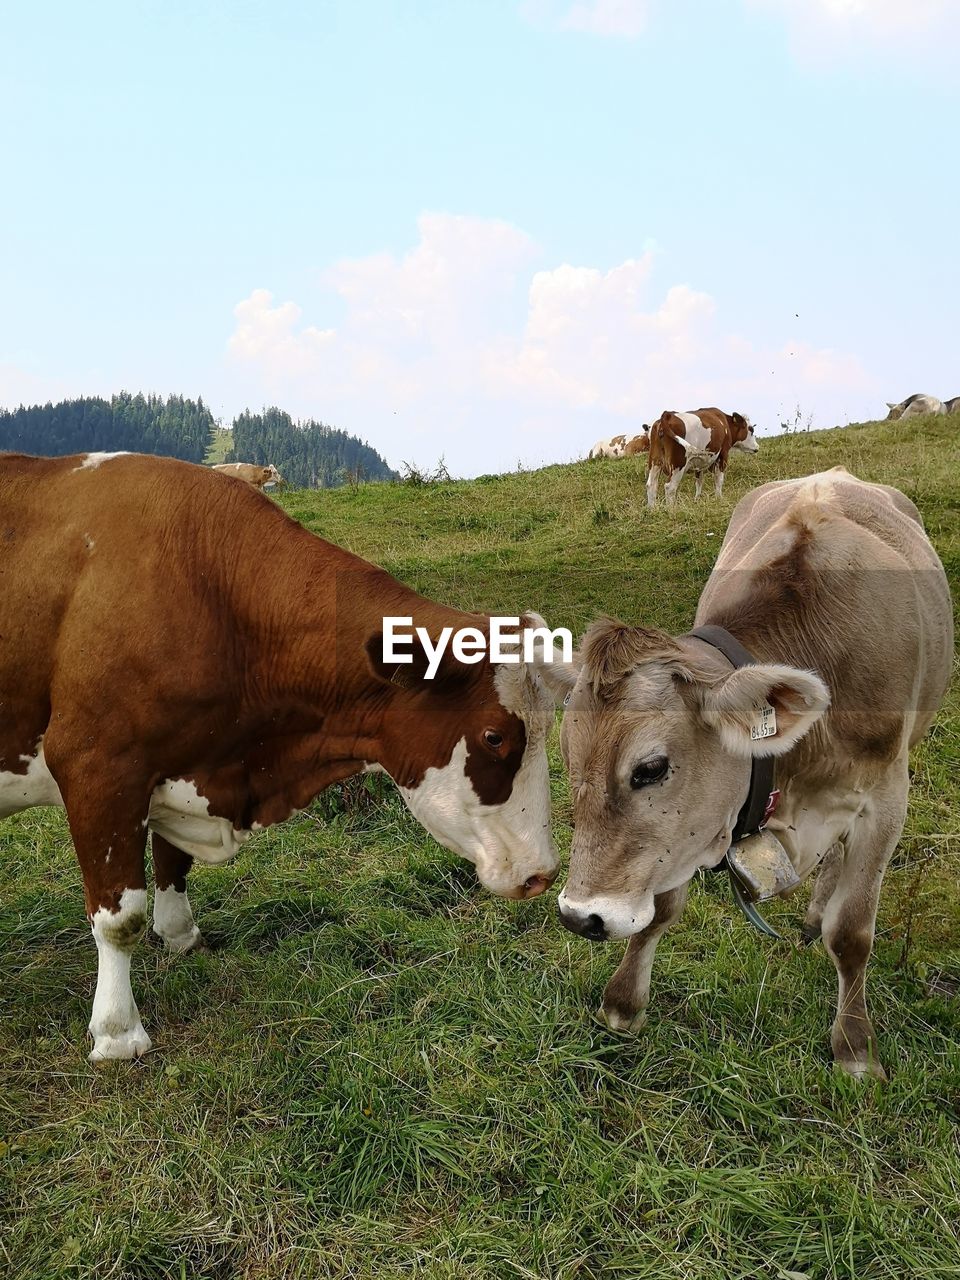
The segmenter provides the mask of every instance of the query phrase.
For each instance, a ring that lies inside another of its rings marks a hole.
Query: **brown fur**
[[[247,486],[225,484],[208,469],[172,460],[131,455],[79,470],[82,457],[51,459],[7,455],[0,462],[0,526],[8,531],[4,552],[4,624],[0,632],[0,769],[24,774],[42,736],[47,765],[61,790],[84,877],[88,913],[115,907],[124,888],[143,886],[144,824],[153,789],[164,779],[189,777],[217,815],[241,829],[282,821],[328,785],[378,762],[404,787],[416,786],[430,767],[444,765],[463,736],[468,742],[467,773],[482,804],[500,803],[508,793],[525,747],[524,722],[503,707],[494,688],[494,669],[488,661],[459,668],[451,677],[404,688],[373,667],[364,650],[387,614],[408,615],[435,634],[444,626],[476,625],[484,620],[425,600],[378,568],[311,534]],[[158,842],[160,887],[181,883],[187,864]],[[503,747],[494,754],[481,741],[486,728],[502,735]]]

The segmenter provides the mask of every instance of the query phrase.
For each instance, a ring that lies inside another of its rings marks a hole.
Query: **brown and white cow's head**
[[[728,415],[731,432],[731,446],[747,453],[758,453],[758,443],[756,439],[754,426],[745,415],[735,412]]]
[[[625,937],[641,931],[654,916],[654,896],[686,883],[700,867],[716,865],[728,850],[736,818],[748,792],[753,755],[779,755],[789,751],[826,710],[830,696],[819,677],[792,667],[760,664],[736,670],[706,646],[606,620],[592,625],[584,639],[579,672],[566,672],[571,685],[560,741],[570,777],[575,827],[568,881],[560,896],[561,921],[590,939]],[[754,742],[750,727],[764,702],[776,709],[776,735]]]
[[[474,864],[481,884],[500,896],[528,899],[546,890],[557,876],[558,861],[550,826],[550,786],[545,742],[555,722],[555,704],[541,677],[545,657],[541,643],[539,661],[513,664],[492,663],[486,655],[480,663],[466,665],[446,652],[433,679],[426,679],[427,659],[415,646],[415,663],[397,669],[383,665],[379,634],[366,648],[374,673],[397,688],[385,718],[382,765],[396,781],[408,808],[437,841]],[[536,614],[523,618],[524,630],[545,626]]]

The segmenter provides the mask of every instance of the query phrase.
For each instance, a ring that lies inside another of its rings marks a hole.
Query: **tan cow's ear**
[[[742,757],[781,755],[790,750],[826,711],[830,702],[829,692],[823,681],[814,673],[778,664],[756,664],[737,669],[716,685],[699,685],[698,694],[703,720],[718,732],[725,750]]]

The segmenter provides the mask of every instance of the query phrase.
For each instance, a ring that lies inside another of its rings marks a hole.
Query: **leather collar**
[[[759,831],[770,814],[780,794],[774,790],[775,762],[773,756],[761,757],[753,756],[748,796],[740,810],[733,829],[732,843]],[[722,627],[709,624],[694,629],[687,633],[688,637],[698,639],[710,645],[724,655],[735,669],[754,664],[755,660],[748,650],[732,635]],[[716,867],[721,868],[727,863],[725,857]]]

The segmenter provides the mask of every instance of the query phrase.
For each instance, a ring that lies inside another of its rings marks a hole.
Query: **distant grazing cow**
[[[885,421],[894,421],[907,417],[929,415],[943,415],[949,411],[944,403],[935,397],[918,393],[910,396],[905,400],[897,404],[887,402],[889,412]]]
[[[255,488],[262,490],[267,486],[284,483],[281,475],[274,465],[262,466],[256,464],[242,463],[216,464],[212,469],[216,471],[231,475],[245,481]]]
[[[727,414],[717,408],[706,408],[693,413],[666,412],[651,425],[647,483],[648,507],[656,506],[660,476],[665,478],[664,494],[668,507],[674,504],[677,490],[687,469],[693,470],[696,478],[696,498],[701,497],[704,472],[714,470],[716,495],[721,495],[729,451],[733,445],[753,454],[758,448],[753,428],[742,414]]]
[[[435,679],[425,678],[425,645],[414,646],[409,663],[393,661],[383,642],[387,616],[423,628],[433,647],[444,629],[489,631],[489,619],[431,603],[376,567],[315,536],[244,486],[225,483],[207,468],[155,456],[95,454],[49,459],[10,454],[0,457],[0,561],[4,586],[0,658],[0,817],[36,805],[64,806],[84,880],[86,909],[100,957],[92,1015],[93,1060],[136,1057],[150,1048],[129,982],[131,951],[145,929],[147,905],[144,856],[148,831],[153,831],[154,928],[172,951],[187,951],[202,941],[187,899],[186,876],[194,860],[219,865],[232,857],[253,832],[296,814],[329,784],[372,769],[391,775],[411,811],[437,840],[475,864],[480,881],[494,893],[518,899],[536,896],[552,883],[558,864],[551,837],[546,742],[555,711],[534,664],[462,663],[447,648]],[[530,614],[525,629],[542,623]]]
[[[894,488],[862,482],[839,467],[820,475],[765,484],[742,499],[734,512],[715,567],[700,599],[693,632],[678,636],[604,619],[587,630],[579,663],[544,669],[555,694],[567,696],[561,740],[574,800],[574,832],[568,879],[558,901],[563,924],[591,940],[630,937],[625,958],[603,993],[602,1017],[613,1030],[636,1030],[643,1021],[656,942],[682,912],[691,877],[723,860],[733,841],[757,831],[780,794],[765,831],[777,838],[800,881],[820,867],[807,914],[805,936],[822,937],[838,973],[839,995],[831,1042],[838,1065],[855,1077],[884,1075],[864,993],[882,877],[903,829],[909,786],[909,750],[928,731],[949,682],[953,654],[952,609],[946,576],[913,504]],[[754,761],[775,756],[775,773]]]
[[[949,399],[944,405],[946,414],[950,414],[960,412],[960,396]]]
[[[758,453],[758,443],[756,439],[754,426],[745,415],[735,412],[728,414],[715,407],[696,409],[697,414],[703,421],[703,415],[719,415],[726,423],[730,434],[731,448],[738,449],[749,454]],[[726,460],[725,455],[723,459],[725,465]]]
[[[625,435],[618,435],[611,438],[598,441],[590,450],[588,455],[588,459],[605,458],[619,458],[624,456],[627,441]]]
[[[625,456],[634,456],[648,451],[650,443],[649,426],[644,426],[640,434],[628,440],[625,447]]]

